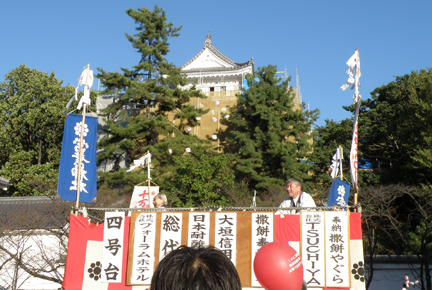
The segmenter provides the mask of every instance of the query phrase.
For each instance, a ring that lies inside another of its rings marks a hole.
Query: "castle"
[[[229,108],[236,107],[237,103],[237,95],[242,93],[242,88],[247,88],[245,76],[248,74],[254,75],[254,65],[253,58],[246,62],[242,63],[238,63],[232,60],[213,46],[209,32],[204,43],[204,48],[189,61],[185,64],[181,66],[181,73],[185,74],[187,83],[185,89],[189,88],[195,85],[196,89],[200,90],[207,98],[191,98],[191,102],[196,108],[209,109],[208,113],[204,114],[199,120],[200,126],[192,128],[188,128],[188,131],[202,139],[207,139],[212,141],[216,149],[221,152],[229,124],[225,119],[229,119]],[[98,96],[97,101],[97,112],[99,112],[115,101],[116,96]],[[130,116],[142,114],[143,109],[134,104],[130,104],[124,108]],[[292,89],[295,95],[294,106],[299,109],[301,102],[301,98],[297,79],[297,87]],[[111,165],[103,163],[97,170],[107,171],[111,169]],[[174,112],[168,114],[168,118],[174,122]],[[101,129],[98,133],[98,140],[104,135]],[[102,127],[105,123],[100,118],[99,123]],[[287,69],[283,72],[287,78]],[[124,165],[124,160],[121,166]]]

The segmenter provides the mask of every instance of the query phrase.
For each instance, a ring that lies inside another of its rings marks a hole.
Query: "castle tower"
[[[188,62],[181,67],[181,72],[187,75],[188,86],[196,82],[197,89],[199,89],[204,93],[209,93],[209,96],[221,95],[220,93],[237,91],[240,91],[246,74],[254,74],[254,67],[253,58],[244,63],[237,63],[227,57],[213,46],[210,33],[208,33],[203,49]]]
[[[235,62],[226,56],[213,46],[210,33],[208,33],[203,49],[189,61],[181,67],[181,72],[186,74],[189,88],[195,83],[197,89],[208,97],[205,99],[193,98],[191,101],[197,108],[210,109],[209,113],[203,115],[200,121],[200,126],[193,129],[192,133],[203,139],[211,139],[218,149],[223,145],[224,138],[227,127],[224,118],[229,118],[229,108],[236,106],[237,102],[236,94],[241,93],[246,74],[254,74],[254,68],[253,58],[244,63],[239,63]]]

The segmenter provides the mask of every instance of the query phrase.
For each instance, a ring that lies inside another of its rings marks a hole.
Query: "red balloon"
[[[266,290],[301,290],[303,279],[303,267],[301,259],[298,253],[290,246],[286,243],[274,242],[265,245],[259,249],[255,257],[253,265],[256,278]]]

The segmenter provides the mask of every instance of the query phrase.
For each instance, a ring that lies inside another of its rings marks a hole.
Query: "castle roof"
[[[226,56],[221,52],[213,46],[210,33],[208,33],[206,40],[204,44],[204,48],[195,56],[189,61],[181,67],[181,72],[184,73],[189,74],[197,72],[220,72],[229,74],[229,72],[238,71],[236,72],[242,71],[244,72],[246,68],[252,74],[254,67],[253,58],[246,62],[242,63],[238,63],[232,60]]]

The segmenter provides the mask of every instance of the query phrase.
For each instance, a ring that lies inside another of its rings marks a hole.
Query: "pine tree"
[[[288,85],[289,79],[282,81],[276,74],[277,70],[275,66],[259,68],[255,76],[247,75],[249,90],[243,90],[243,94],[238,96],[238,107],[231,110],[231,120],[235,129],[231,131],[231,137],[227,139],[230,144],[236,147],[235,154],[237,178],[249,180],[251,186],[258,188],[272,188],[282,186],[286,177],[294,177],[305,180],[309,179],[308,172],[310,165],[306,161],[312,150],[311,143],[312,135],[310,135],[311,127],[317,116],[317,111],[306,112],[303,106],[295,109],[293,89]]]
[[[97,76],[101,81],[105,89],[103,93],[116,96],[116,102],[107,108],[105,112],[107,119],[106,136],[98,144],[98,148],[103,149],[98,158],[98,162],[105,160],[118,161],[121,156],[127,158],[128,164],[144,155],[150,150],[152,156],[152,178],[156,176],[162,184],[168,180],[173,171],[173,156],[185,154],[185,148],[190,147],[193,154],[200,154],[210,148],[208,143],[188,133],[187,128],[199,125],[196,118],[207,112],[189,105],[190,97],[205,97],[196,90],[185,90],[181,88],[186,82],[179,68],[168,62],[165,57],[169,51],[168,38],[173,37],[178,37],[181,27],[175,28],[172,23],[167,23],[165,12],[156,5],[153,11],[143,8],[136,10],[130,9],[125,12],[137,23],[137,33],[133,35],[125,34],[128,40],[141,56],[138,64],[129,69],[121,68],[122,72],[106,72],[100,68]],[[108,183],[120,185],[129,184],[136,184],[146,178],[140,171],[126,174],[117,166],[114,173],[100,173],[102,180]],[[141,108],[141,113],[136,116],[129,116],[124,109],[129,107]],[[172,149],[172,154],[168,153],[168,149]],[[124,188],[125,192],[131,188]],[[157,178],[152,180],[157,182]]]

